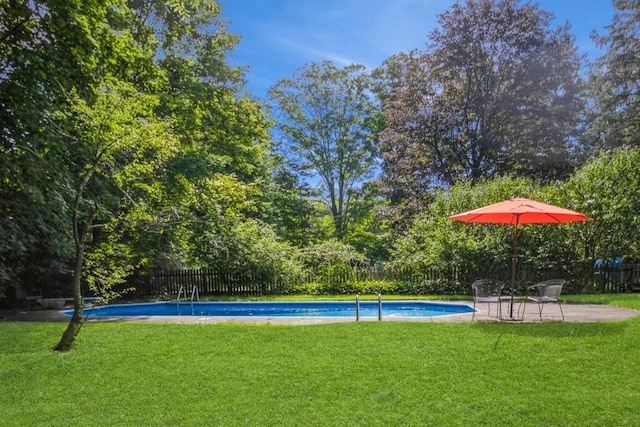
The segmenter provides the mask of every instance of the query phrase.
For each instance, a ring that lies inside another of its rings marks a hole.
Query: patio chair
[[[474,311],[472,315],[472,321],[475,317],[477,303],[487,303],[488,307],[488,315],[491,316],[491,303],[496,303],[497,317],[501,316],[501,294],[504,287],[504,283],[489,279],[480,279],[472,282],[472,287],[474,298],[474,306],[473,304]]]
[[[542,322],[542,315],[544,304],[554,303],[558,304],[563,322],[565,319],[561,304],[559,298],[562,291],[562,288],[566,280],[558,279],[552,279],[554,280],[549,280],[538,283],[527,288],[527,296],[525,300],[525,312],[526,310],[526,302],[531,301],[537,303],[540,319]]]

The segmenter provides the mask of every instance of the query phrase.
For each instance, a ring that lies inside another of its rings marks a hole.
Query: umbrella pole
[[[511,292],[510,311],[509,315],[510,319],[513,319],[514,295],[514,289],[516,276],[517,258],[517,244],[518,230],[518,226],[517,221],[514,228],[514,239],[512,259],[511,285]]]

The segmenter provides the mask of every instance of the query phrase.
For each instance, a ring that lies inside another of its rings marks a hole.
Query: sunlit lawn
[[[427,323],[369,322],[305,326],[247,325],[193,325],[122,323],[92,323],[85,325],[71,353],[55,354],[50,351],[66,325],[58,323],[0,323],[0,426],[106,426],[123,425],[160,426],[351,426],[355,425],[414,426],[439,425],[601,425],[640,425],[640,318],[622,322],[593,324],[548,323],[538,324]],[[629,305],[638,308],[639,295],[622,298]]]

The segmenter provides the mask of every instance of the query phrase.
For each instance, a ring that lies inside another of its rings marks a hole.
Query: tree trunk
[[[76,255],[73,282],[74,313],[58,344],[54,347],[54,351],[66,352],[70,350],[75,339],[80,330],[83,323],[83,301],[81,293],[81,289],[82,267],[84,255],[84,245],[80,244],[76,244]]]

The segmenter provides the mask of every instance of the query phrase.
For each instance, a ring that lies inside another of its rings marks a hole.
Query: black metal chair
[[[559,298],[562,291],[562,287],[567,281],[562,279],[552,279],[554,280],[549,280],[538,283],[527,288],[527,296],[525,300],[525,312],[526,310],[526,302],[531,301],[537,303],[539,312],[540,319],[542,322],[542,315],[544,304],[554,303],[558,304],[563,321],[565,320],[561,302]]]
[[[504,283],[490,279],[480,279],[473,282],[472,285],[474,300],[472,320],[475,318],[476,308],[476,303],[487,303],[488,307],[488,315],[491,316],[491,303],[496,303],[497,318],[501,316],[501,294],[504,287]]]

